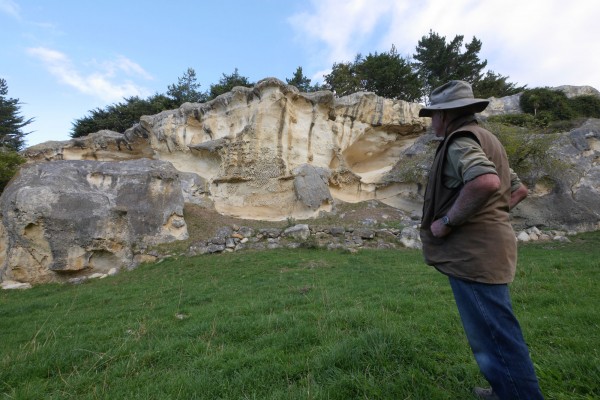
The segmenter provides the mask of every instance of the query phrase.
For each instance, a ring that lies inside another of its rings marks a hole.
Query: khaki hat
[[[483,111],[489,103],[489,100],[474,98],[472,87],[468,82],[457,80],[453,80],[433,90],[430,96],[431,105],[422,108],[419,112],[419,117],[431,117],[434,111],[453,109],[465,109],[477,113]]]

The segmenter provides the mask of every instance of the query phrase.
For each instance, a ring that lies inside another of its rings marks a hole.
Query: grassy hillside
[[[422,399],[469,399],[472,386],[485,384],[469,351],[446,278],[423,264],[420,252],[395,250],[361,251],[356,254],[318,250],[279,250],[267,252],[245,252],[169,260],[77,286],[43,285],[27,291],[0,291],[0,394],[7,399]],[[521,246],[518,276],[512,287],[515,310],[521,321],[547,399],[591,399],[600,397],[600,271],[600,232],[576,236],[570,244],[547,243]]]

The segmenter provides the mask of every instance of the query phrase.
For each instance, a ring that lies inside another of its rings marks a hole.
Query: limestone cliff
[[[253,88],[238,87],[212,101],[201,104],[186,103],[178,109],[142,117],[140,123],[121,135],[115,132],[102,131],[87,137],[63,142],[52,142],[29,148],[25,153],[30,162],[60,160],[93,160],[116,161],[146,157],[170,162],[179,171],[194,174],[203,187],[186,188],[187,201],[196,202],[210,198],[220,213],[245,218],[279,220],[290,217],[309,218],[331,209],[332,198],[355,201],[377,198],[381,177],[390,170],[403,150],[425,131],[427,121],[418,117],[419,105],[386,99],[370,93],[359,93],[336,99],[331,92],[302,93],[276,79],[264,79]],[[319,186],[320,198],[308,201],[296,190],[303,175],[293,171],[306,170],[306,166],[325,170],[324,183],[313,181]],[[385,197],[393,202],[394,193],[386,192]]]
[[[254,88],[237,87],[212,101],[200,104],[186,103],[178,109],[142,117],[140,123],[123,134],[103,131],[81,138],[63,142],[51,142],[29,148],[25,153],[30,162],[61,160],[90,160],[113,161],[146,158],[168,161],[179,171],[196,175],[196,180],[185,180],[194,186],[185,188],[188,202],[201,202],[210,197],[220,213],[246,218],[272,220],[313,217],[331,209],[332,198],[351,202],[381,198],[383,192],[386,201],[392,202],[401,191],[385,191],[380,181],[398,160],[402,151],[408,147],[425,131],[427,120],[417,117],[421,105],[381,98],[371,93],[359,93],[336,99],[331,92],[301,93],[294,87],[272,78],[260,81]],[[306,181],[307,165],[320,170],[324,185],[318,180]],[[306,195],[307,191],[320,192],[318,201],[314,194]],[[303,193],[297,192],[298,185],[302,185]],[[316,183],[317,187],[307,186],[308,182]]]

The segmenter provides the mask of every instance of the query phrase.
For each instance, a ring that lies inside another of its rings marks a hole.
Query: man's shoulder
[[[452,138],[448,145],[448,147],[453,149],[460,148],[476,146],[481,146],[475,135],[468,133],[463,135],[458,135]]]
[[[474,122],[461,127],[450,134],[449,140],[449,144],[457,140],[466,140],[471,139],[475,141],[480,145],[482,140],[490,139],[495,141],[497,139],[495,135],[487,129],[481,126],[475,122]]]

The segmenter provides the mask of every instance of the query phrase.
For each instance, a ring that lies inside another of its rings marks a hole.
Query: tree
[[[327,84],[339,96],[343,96],[360,91],[369,91],[383,97],[408,101],[413,101],[421,97],[421,88],[417,75],[412,71],[411,64],[405,59],[399,56],[393,45],[391,50],[387,52],[370,54],[364,59],[359,53],[353,62],[335,63],[332,68],[332,72],[324,77]]]
[[[161,94],[157,93],[145,99],[135,96],[123,99],[124,101],[89,111],[89,115],[73,121],[71,133],[72,138],[81,137],[105,129],[123,133],[139,121],[140,117],[144,115],[153,115],[165,110],[177,108],[186,102],[204,102],[207,98],[206,94],[199,91],[200,85],[196,81],[196,74],[193,68],[188,68],[184,74],[178,78],[177,84],[172,84],[168,86],[167,94]]]
[[[310,79],[303,75],[302,67],[299,66],[291,79],[286,79],[287,85],[292,85],[298,88],[302,92],[310,92],[312,88]]]
[[[475,36],[470,43],[466,44],[463,51],[464,35],[457,35],[451,42],[447,43],[446,38],[430,30],[429,35],[421,38],[418,43],[413,59],[417,61],[412,64],[422,83],[427,99],[433,89],[451,80],[463,80],[473,84],[482,78],[482,70],[487,66],[487,60],[481,61],[478,54],[483,44]]]
[[[331,73],[324,76],[325,83],[327,88],[335,92],[339,96],[345,96],[362,90],[360,79],[357,75],[356,68],[356,64],[360,61],[361,57],[359,53],[356,58],[355,62],[349,62],[335,63],[333,64]]]
[[[180,105],[186,102],[197,103],[206,101],[207,95],[199,91],[201,85],[196,80],[196,74],[194,68],[188,68],[182,77],[178,77],[178,83],[170,85],[168,87],[167,95],[173,99],[176,104]]]
[[[211,100],[222,94],[226,93],[230,91],[237,86],[253,87],[255,83],[251,83],[248,78],[240,75],[237,68],[235,68],[234,72],[230,75],[223,74],[222,78],[220,79],[218,84],[214,84],[210,86],[210,90],[208,100]]]
[[[146,99],[142,99],[136,96],[125,98],[123,102],[118,103],[106,106],[104,109],[99,108],[89,111],[89,115],[76,120],[73,124],[71,135],[72,138],[81,137],[105,129],[123,133],[139,121],[140,117],[144,115],[153,115],[167,109],[172,109],[177,107],[181,104],[172,98],[161,94],[156,94]]]
[[[26,119],[20,115],[20,103],[19,99],[8,98],[8,86],[5,79],[0,78],[0,148],[16,151],[21,150],[25,144],[25,136],[31,132],[23,132],[23,128],[33,122],[33,118]]]
[[[8,98],[8,86],[5,79],[0,78],[0,194],[2,192],[9,181],[15,175],[19,168],[25,161],[17,152],[25,146],[25,136],[30,132],[23,132],[23,128],[33,122],[33,118],[26,119],[20,115],[20,103],[19,99]]]
[[[473,91],[476,98],[502,97],[509,96],[522,92],[526,89],[526,86],[518,86],[514,83],[507,82],[508,76],[503,76],[492,71],[487,71],[486,75],[481,79],[473,83]]]
[[[594,118],[600,118],[600,98],[594,95],[580,95],[582,96],[577,96],[570,99],[569,100],[571,107],[577,115],[581,117]]]
[[[520,106],[524,112],[532,114],[538,118],[547,118],[551,121],[562,120],[568,120],[573,118],[577,115],[572,108],[568,98],[564,92],[559,91],[548,88],[536,88],[525,90],[520,99]]]
[[[356,71],[361,80],[361,85],[364,90],[373,92],[380,96],[392,99],[399,99],[407,101],[414,101],[420,98],[422,95],[420,83],[417,76],[412,70],[410,63],[398,55],[394,45],[389,52],[370,54],[356,65]]]

